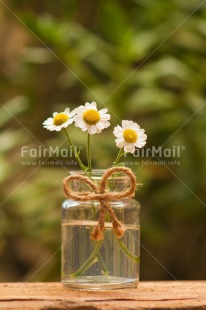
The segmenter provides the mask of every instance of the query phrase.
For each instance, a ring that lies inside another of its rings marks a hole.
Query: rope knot
[[[121,238],[124,234],[125,230],[124,228],[118,219],[114,211],[108,202],[123,198],[129,198],[133,197],[137,186],[136,178],[130,168],[124,167],[113,167],[106,170],[103,175],[102,179],[98,187],[92,180],[85,176],[77,174],[66,177],[63,181],[64,188],[64,192],[67,197],[77,201],[93,201],[97,200],[100,204],[100,209],[99,218],[96,226],[90,237],[95,241],[103,239],[103,233],[105,226],[105,216],[107,212],[110,217],[113,227],[113,231],[117,238]],[[106,192],[106,185],[109,178],[114,172],[122,172],[129,176],[131,180],[130,186],[128,189],[118,192]],[[73,180],[79,180],[83,181],[90,186],[93,192],[76,192],[71,190],[69,183]]]

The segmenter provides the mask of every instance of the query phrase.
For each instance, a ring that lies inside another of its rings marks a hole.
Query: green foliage
[[[63,196],[61,185],[62,179],[72,167],[26,166],[21,164],[21,147],[26,144],[30,147],[67,145],[62,134],[48,132],[42,128],[41,123],[55,111],[61,111],[69,105],[71,109],[87,101],[95,101],[102,107],[107,106],[112,116],[112,126],[117,124],[122,119],[131,119],[138,122],[148,133],[148,148],[162,146],[171,148],[176,145],[184,146],[181,157],[172,159],[180,161],[180,165],[146,165],[147,158],[134,158],[128,154],[126,160],[136,173],[138,180],[145,185],[137,194],[142,205],[142,244],[141,271],[142,279],[168,279],[172,277],[151,257],[150,252],[178,279],[205,279],[204,255],[205,257],[205,201],[206,143],[205,136],[206,124],[205,120],[206,40],[206,23],[205,4],[200,5],[199,1],[132,0],[70,1],[41,1],[11,0],[8,4],[22,23],[17,20],[5,7],[1,6],[1,13],[5,22],[4,30],[2,22],[0,26],[6,34],[2,38],[2,59],[0,84],[1,96],[0,124],[2,132],[0,138],[0,195],[1,199],[0,220],[0,253],[1,257],[0,280],[4,281],[25,279],[36,280],[59,280],[60,250],[60,206]],[[100,135],[92,137],[93,167],[105,168],[111,165],[118,153],[110,129]],[[82,146],[81,154],[85,153],[86,136],[77,129],[72,129],[71,135],[76,144]],[[56,255],[47,261],[56,250]],[[142,159],[146,164],[141,167]],[[150,162],[157,161],[153,157]]]

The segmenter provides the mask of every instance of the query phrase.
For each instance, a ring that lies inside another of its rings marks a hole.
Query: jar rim
[[[102,174],[107,170],[105,169],[92,169],[92,170],[91,174],[94,175],[92,174],[96,175],[99,174],[97,175]],[[83,176],[84,172],[82,170],[78,169],[76,170],[70,170],[69,173],[72,174],[82,174]]]
[[[122,179],[120,180],[125,179],[123,180],[129,179],[129,176],[127,175],[123,172],[114,172],[114,174],[113,174],[108,178],[111,179],[111,178],[118,179]],[[104,173],[107,169],[92,169],[91,176],[92,177],[97,177],[101,178],[102,177]],[[69,171],[69,174],[72,175],[77,174],[84,175],[83,171],[79,169],[77,170],[73,170]]]

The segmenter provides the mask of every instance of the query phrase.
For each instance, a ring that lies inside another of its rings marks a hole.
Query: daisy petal
[[[43,125],[53,125],[53,118],[49,118],[43,122]]]
[[[83,118],[81,116],[77,115],[75,115],[73,119],[74,119],[75,122],[79,122],[82,121]]]
[[[86,110],[88,110],[92,108],[93,108],[90,103],[86,102],[85,105]]]
[[[60,126],[56,126],[55,129],[57,131],[59,131],[63,128]]]
[[[99,110],[100,115],[102,115],[108,112],[108,109],[106,108]]]
[[[138,140],[139,141],[145,141],[147,139],[147,135],[145,134],[141,135],[139,135]]]
[[[123,136],[123,131],[121,131],[116,127],[115,126],[113,133],[115,136],[119,138]]]
[[[138,148],[143,148],[145,146],[139,143],[135,143],[135,146]]]
[[[69,117],[72,117],[76,115],[76,109],[75,109],[69,113]]]
[[[110,124],[108,121],[104,121],[104,125],[106,129],[107,128],[111,125]]]
[[[85,106],[80,106],[74,110],[76,110],[76,114],[77,112],[79,114],[80,112],[84,113],[86,110]]]
[[[88,129],[88,127],[86,126],[80,129],[83,131],[89,130]]]
[[[137,131],[141,130],[139,125],[137,123],[133,123],[132,128]]]
[[[115,140],[117,147],[121,148],[125,146],[125,142],[124,138],[118,138]]]
[[[69,120],[61,125],[63,127],[61,128],[66,128],[67,127],[71,124],[73,123],[73,119],[69,119]]]
[[[53,126],[49,126],[49,127],[51,130],[55,130],[56,126],[54,124]]]
[[[70,112],[70,108],[66,108],[64,112],[65,114],[69,114]]]
[[[138,135],[140,135],[144,134],[145,130],[143,129],[138,129]]]
[[[43,127],[50,131],[54,131],[55,129],[56,128],[46,127],[45,126]]]
[[[102,132],[102,128],[100,128],[98,124],[94,126],[96,126],[96,131],[98,134]],[[104,130],[104,127],[103,128]]]
[[[78,122],[78,127],[81,128],[85,127],[86,123],[82,120]]]
[[[111,117],[110,114],[103,114],[102,116],[101,114],[101,119],[106,120],[110,120]]]
[[[97,131],[97,129],[95,125],[91,125],[90,127],[89,125],[88,131],[90,135],[91,133],[91,135],[96,133]]]
[[[127,129],[131,128],[131,126],[135,123],[132,121],[122,120],[122,125],[123,129]]]
[[[122,136],[124,130],[123,129],[123,128],[118,125],[114,128],[113,134],[114,132],[114,136],[115,134],[116,136],[121,133]]]
[[[92,102],[90,106],[92,107],[90,108],[97,110],[96,102]]]
[[[104,123],[103,121],[99,121],[96,125],[96,126],[99,130],[103,130],[105,128]]]
[[[125,152],[134,153],[135,149],[135,146],[132,144],[125,146],[124,149]]]

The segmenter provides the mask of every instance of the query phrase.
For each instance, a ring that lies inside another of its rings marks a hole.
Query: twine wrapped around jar
[[[67,177],[63,180],[64,190],[66,197],[70,198],[77,201],[93,201],[97,200],[100,204],[100,209],[99,218],[96,226],[90,237],[92,239],[96,241],[103,239],[103,233],[105,226],[105,216],[107,212],[110,217],[113,227],[113,231],[117,238],[121,238],[124,234],[125,230],[121,223],[119,221],[114,211],[111,207],[109,203],[112,201],[117,200],[123,198],[131,198],[134,196],[137,185],[136,178],[130,168],[124,167],[113,167],[106,170],[103,175],[102,179],[98,187],[91,179],[86,176],[81,175],[77,174]],[[131,184],[129,188],[125,190],[118,192],[107,192],[106,187],[107,181],[112,174],[122,172],[129,176],[131,180]],[[92,188],[93,192],[76,192],[70,189],[69,182],[73,180],[80,180],[86,183]]]

